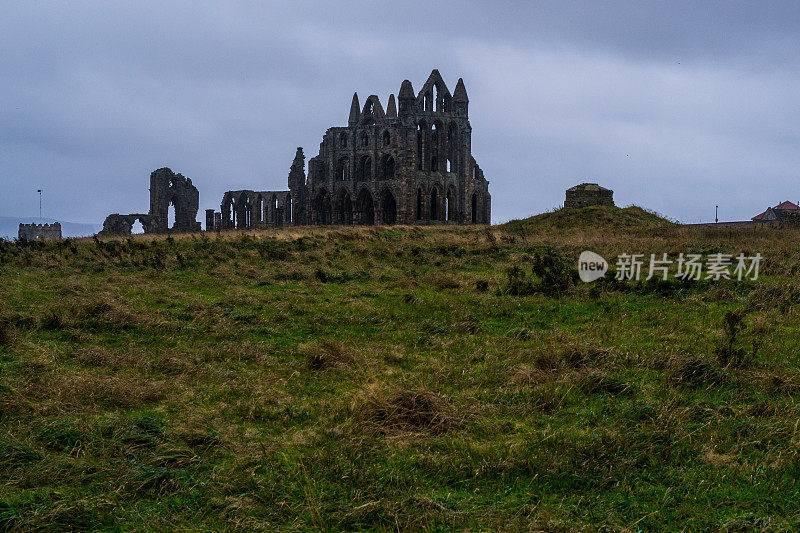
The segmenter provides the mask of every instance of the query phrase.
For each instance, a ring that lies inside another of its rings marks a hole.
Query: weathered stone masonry
[[[60,222],[56,222],[51,224],[35,224],[37,223],[26,224],[20,223],[18,231],[18,239],[30,241],[37,240],[60,240],[62,237],[62,230]]]
[[[491,218],[491,198],[486,180],[471,151],[471,128],[468,118],[468,97],[462,78],[458,82],[452,95],[435,69],[416,96],[409,80],[402,82],[396,103],[394,95],[390,95],[385,111],[377,95],[371,95],[360,108],[358,96],[354,93],[347,126],[329,128],[323,137],[318,155],[310,159],[306,176],[303,149],[298,148],[288,176],[289,191],[227,191],[223,197],[220,212],[206,211],[207,229],[250,228],[313,224],[384,224],[489,223]]]
[[[606,206],[614,206],[613,195],[613,190],[602,187],[594,183],[582,183],[566,190],[564,208],[577,208],[597,205]]]
[[[146,214],[113,214],[108,216],[104,222],[101,234],[112,235],[129,235],[134,224],[137,220],[141,222],[145,233],[156,233],[200,231],[202,226],[195,220],[199,209],[199,192],[189,179],[180,174],[175,174],[168,168],[162,168],[150,173],[150,211]],[[168,213],[170,205],[174,206],[175,220],[172,228],[168,228]]]

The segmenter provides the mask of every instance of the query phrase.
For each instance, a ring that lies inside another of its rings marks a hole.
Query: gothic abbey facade
[[[469,223],[486,224],[490,222],[491,200],[486,179],[471,152],[471,128],[468,117],[468,97],[462,78],[451,94],[438,71],[434,70],[416,95],[409,80],[403,81],[396,101],[390,94],[385,111],[377,95],[369,96],[362,107],[354,93],[347,126],[329,128],[323,137],[318,155],[309,160],[306,176],[304,151],[298,147],[288,178],[289,191],[227,191],[223,197],[220,212],[206,211],[206,229],[251,228],[314,224],[319,225]]]

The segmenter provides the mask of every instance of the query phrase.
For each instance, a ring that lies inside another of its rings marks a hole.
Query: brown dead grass
[[[153,381],[123,374],[111,375],[81,373],[68,375],[53,375],[44,399],[46,403],[42,409],[42,413],[73,413],[106,409],[110,407],[125,409],[139,408],[161,402],[166,398],[171,386],[169,382],[163,380]]]
[[[444,397],[422,387],[407,388],[400,386],[387,390],[371,384],[354,402],[353,409],[362,424],[368,429],[379,434],[428,432],[436,434],[444,433],[454,428],[459,422],[451,413],[448,403]]]
[[[330,369],[336,367],[347,366],[355,362],[355,357],[352,349],[344,346],[340,343],[330,339],[324,339],[318,342],[302,344],[298,346],[298,351],[303,355],[308,369],[314,371],[321,371]]]

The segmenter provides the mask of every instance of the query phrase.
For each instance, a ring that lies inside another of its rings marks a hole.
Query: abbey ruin
[[[318,155],[310,159],[307,174],[302,146],[297,149],[288,177],[288,191],[230,190],[223,195],[219,212],[209,208],[205,214],[207,230],[266,228],[293,225],[341,225],[470,223],[489,224],[491,217],[491,200],[486,179],[472,154],[467,92],[463,80],[459,78],[452,96],[437,69],[433,71],[419,92],[415,94],[410,80],[403,81],[396,101],[394,94],[389,96],[386,111],[377,96],[370,95],[362,108],[356,93],[353,97],[347,126],[329,128],[324,135]],[[199,207],[199,193],[189,179],[165,167],[150,173],[150,208],[148,213],[114,214],[107,216],[100,233],[106,235],[130,235],[135,222],[140,222],[145,233],[198,231],[202,228],[196,218]],[[167,224],[170,205],[175,209],[175,220],[172,228]]]
[[[409,80],[402,81],[397,100],[390,94],[385,111],[377,95],[370,95],[361,108],[357,94],[353,97],[347,126],[329,128],[324,134],[318,155],[309,160],[307,176],[303,149],[298,148],[288,176],[288,191],[231,190],[224,194],[219,211],[206,210],[206,229],[236,229],[274,227],[283,225],[380,224],[490,223],[491,200],[486,179],[471,152],[471,128],[468,118],[468,97],[463,80],[459,78],[452,96],[437,69],[433,71],[417,95]]]
[[[130,235],[134,224],[138,221],[142,224],[145,233],[166,233],[170,231],[201,231],[201,224],[195,220],[199,209],[199,192],[190,179],[175,173],[170,168],[162,168],[150,173],[150,208],[148,214],[110,214],[103,223],[102,235]],[[171,229],[168,224],[168,215],[170,206],[174,207],[175,220]]]

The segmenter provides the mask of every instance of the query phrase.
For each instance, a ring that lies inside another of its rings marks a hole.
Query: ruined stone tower
[[[195,220],[199,209],[199,192],[190,179],[165,167],[152,172],[150,176],[150,208],[148,213],[119,214],[117,213],[109,215],[104,222],[103,229],[100,233],[104,235],[130,235],[134,224],[138,221],[142,224],[145,233],[188,232],[201,230],[201,224]],[[169,207],[173,205],[175,218],[173,226],[169,227]]]

